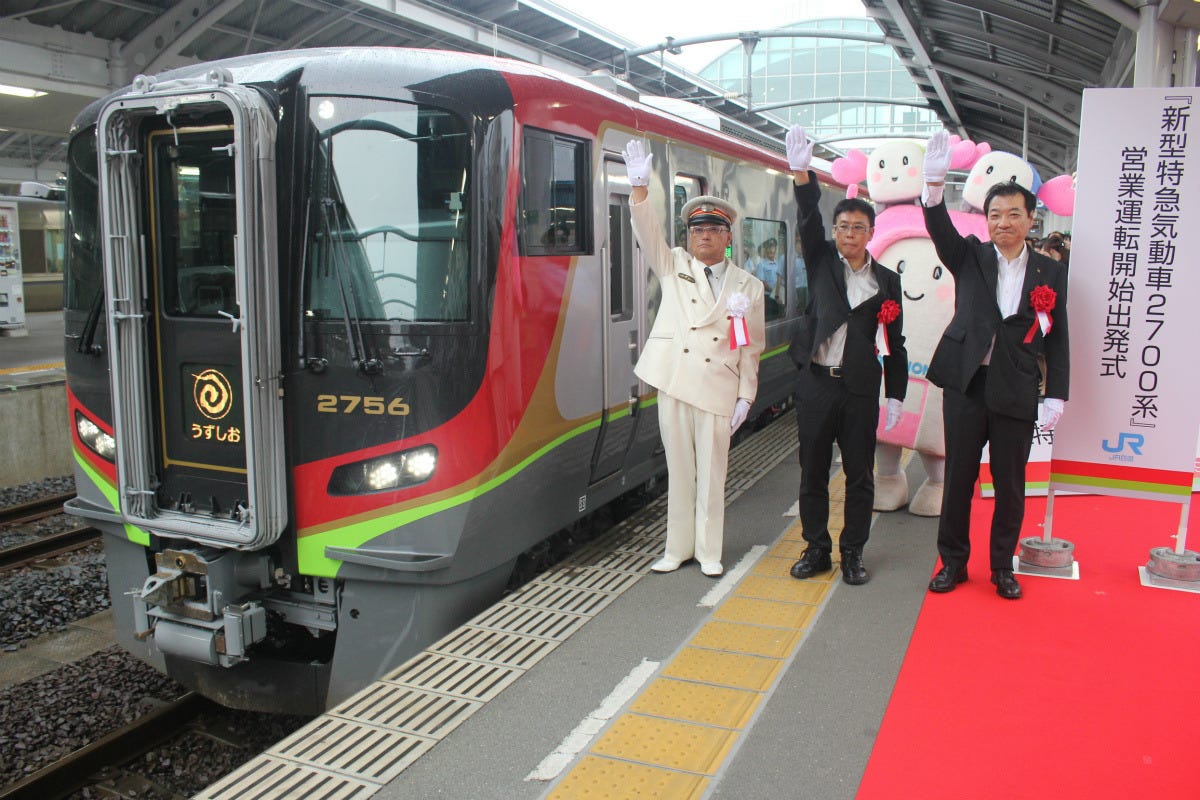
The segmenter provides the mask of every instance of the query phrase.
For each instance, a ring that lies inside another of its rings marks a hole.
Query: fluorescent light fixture
[[[8,95],[25,98],[34,98],[46,95],[47,93],[43,91],[10,85],[4,84],[0,84],[0,94]]]

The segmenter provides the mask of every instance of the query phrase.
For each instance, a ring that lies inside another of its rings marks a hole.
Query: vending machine
[[[24,295],[19,236],[18,208],[15,202],[0,200],[0,331],[9,335],[25,329],[25,316]]]

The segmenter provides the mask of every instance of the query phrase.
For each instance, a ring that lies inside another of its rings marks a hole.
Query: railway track
[[[58,514],[63,513],[63,505],[76,496],[74,492],[69,492],[45,497],[25,503],[8,507],[0,510],[0,527],[22,524],[35,521]]]
[[[44,536],[34,540],[0,549],[0,572],[17,568],[33,562],[49,558],[85,547],[99,540],[101,535],[97,528],[90,526],[83,526]]]
[[[122,785],[132,788],[134,793],[115,796],[157,797],[162,795],[149,781],[135,773],[126,773],[121,766],[189,729],[188,724],[205,712],[219,708],[218,704],[190,691],[173,701],[164,704],[95,742],[72,753],[19,781],[0,789],[0,800],[42,800],[65,797],[85,786],[95,785],[113,790]]]

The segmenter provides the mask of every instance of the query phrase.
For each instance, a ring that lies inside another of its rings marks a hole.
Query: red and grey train
[[[791,260],[794,209],[787,166],[775,152],[534,65],[458,53],[379,48],[282,52],[237,58],[148,77],[84,110],[74,124],[69,145],[66,358],[78,495],[68,509],[103,529],[118,638],[123,646],[186,685],[233,707],[314,714],[344,699],[498,599],[519,554],[596,507],[664,472],[653,391],[632,373],[658,301],[628,224],[628,185],[619,153],[632,136],[646,137],[655,156],[652,197],[665,221],[697,193],[722,194],[745,213],[733,239],[739,263],[770,233]],[[784,354],[800,296],[790,270],[773,293],[756,412],[790,394],[795,371]]]

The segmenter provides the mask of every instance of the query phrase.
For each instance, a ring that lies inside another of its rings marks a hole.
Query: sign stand
[[[1020,550],[1014,558],[1014,570],[1017,574],[1064,578],[1079,580],[1078,563],[1073,559],[1074,545],[1068,541],[1052,537],[1052,529],[1054,498],[1054,489],[1052,485],[1048,488],[1046,509],[1042,537],[1028,537],[1020,541]]]
[[[1174,549],[1163,547],[1151,548],[1150,553],[1150,561],[1144,566],[1138,567],[1142,585],[1150,587],[1165,588],[1200,593],[1200,553],[1186,550],[1187,521],[1190,509],[1190,494],[1181,506],[1181,516]]]

